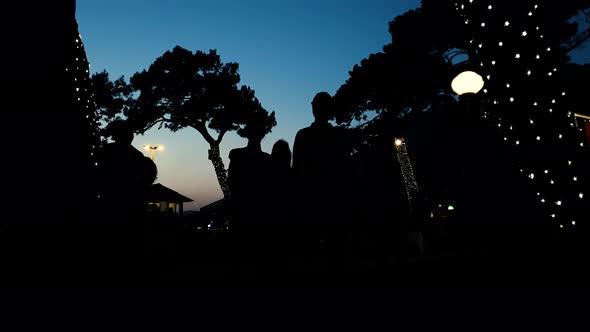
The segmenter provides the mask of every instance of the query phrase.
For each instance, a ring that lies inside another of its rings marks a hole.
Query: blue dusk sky
[[[292,146],[297,130],[309,125],[313,120],[310,103],[316,92],[325,91],[333,94],[348,77],[348,71],[371,53],[379,52],[390,40],[388,25],[395,17],[419,6],[420,0],[136,0],[78,0],[76,15],[92,73],[107,70],[112,79],[124,75],[127,79],[136,72],[147,68],[158,56],[178,45],[192,51],[216,49],[224,62],[237,62],[240,66],[241,84],[250,86],[265,108],[276,113],[277,125],[263,141],[263,150],[269,152],[277,139],[285,139]],[[155,128],[134,138],[134,146],[141,150],[144,144],[164,145],[165,150],[156,152],[155,159],[159,172],[157,181],[195,200],[185,205],[185,210],[197,209],[222,197],[212,165],[207,158],[208,145],[193,128],[173,133],[168,130]],[[232,148],[245,146],[246,140],[233,133],[227,133],[221,146],[221,153],[227,168],[229,161],[226,156]],[[590,63],[590,45],[586,45],[572,56],[575,63]]]

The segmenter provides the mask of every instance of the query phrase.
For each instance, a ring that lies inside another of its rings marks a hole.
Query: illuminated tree
[[[587,162],[588,149],[584,144],[581,136],[573,125],[572,110],[566,108],[568,93],[559,83],[560,69],[567,60],[562,43],[564,28],[569,26],[566,36],[572,36],[576,30],[564,21],[554,19],[571,16],[573,11],[558,9],[553,1],[523,1],[516,3],[495,3],[491,1],[458,1],[455,8],[463,18],[466,30],[471,32],[470,41],[473,57],[469,60],[477,64],[485,79],[486,86],[483,97],[484,116],[497,127],[500,139],[504,140],[514,156],[515,163],[524,176],[528,177],[536,195],[540,207],[548,218],[555,220],[558,227],[575,227],[577,222],[588,219],[584,191],[588,186],[589,166]],[[589,4],[583,1],[578,3]]]

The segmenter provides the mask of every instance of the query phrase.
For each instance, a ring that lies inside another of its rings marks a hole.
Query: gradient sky
[[[297,130],[310,124],[312,120],[310,102],[316,92],[325,91],[333,94],[348,77],[348,71],[369,54],[378,52],[389,42],[388,23],[398,15],[419,6],[420,0],[157,0],[77,0],[77,19],[92,73],[107,70],[113,79],[123,75],[128,78],[136,72],[147,68],[156,58],[177,45],[193,51],[216,49],[224,62],[237,62],[240,66],[241,84],[249,85],[267,110],[276,112],[277,125],[262,143],[263,150],[270,152],[273,143],[280,138],[287,140],[291,147]],[[173,133],[165,129],[154,129],[134,138],[134,145],[140,150],[144,144],[165,145],[165,151],[156,152],[155,161],[159,169],[158,182],[192,198],[194,202],[185,204],[185,210],[197,209],[222,197],[213,168],[207,157],[208,145],[193,128]],[[227,156],[232,148],[245,146],[246,140],[233,133],[227,133],[221,146],[221,153],[227,168],[229,162]],[[575,63],[590,63],[590,46],[586,45],[572,56]]]

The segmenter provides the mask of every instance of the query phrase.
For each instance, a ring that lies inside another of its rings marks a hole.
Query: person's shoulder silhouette
[[[331,177],[337,169],[345,161],[347,154],[344,131],[340,128],[332,126],[329,121],[333,116],[333,101],[331,96],[326,92],[318,92],[311,102],[314,121],[310,126],[301,129],[297,132],[293,148],[293,168],[297,177],[314,182],[325,180]]]
[[[126,121],[119,120],[111,123],[108,128],[113,141],[105,145],[100,153],[101,179],[104,194],[106,199],[123,199],[124,195],[133,195],[137,192],[143,190],[144,184],[151,178],[155,178],[157,171],[152,160],[146,161],[142,152],[132,146],[133,136],[133,130]],[[128,198],[133,200],[133,196]]]

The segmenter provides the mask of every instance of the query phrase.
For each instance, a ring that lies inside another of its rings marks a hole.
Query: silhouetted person
[[[297,207],[294,202],[295,196],[295,180],[293,170],[291,166],[292,160],[292,155],[291,150],[287,141],[280,139],[273,145],[271,153],[272,166],[271,190],[269,199],[270,217],[272,224],[274,249],[277,254],[282,256],[281,262],[283,268],[286,268],[288,259],[292,258],[293,254],[300,254],[298,229],[296,225],[295,211]]]
[[[266,247],[269,218],[269,211],[268,200],[270,192],[270,183],[272,172],[272,165],[271,156],[261,150],[261,140],[265,135],[265,131],[262,125],[254,122],[246,126],[241,132],[241,135],[247,138],[248,142],[246,147],[233,149],[229,152],[228,181],[230,196],[227,203],[230,215],[232,231],[235,235],[236,252],[234,252],[243,264],[247,261],[260,263],[261,256],[264,254],[263,250],[270,250]]]
[[[110,255],[113,260],[129,260],[123,263],[127,266],[139,263],[142,258],[141,252],[143,248],[144,217],[147,206],[147,191],[158,175],[155,163],[132,145],[133,137],[133,130],[126,121],[111,122],[108,129],[111,133],[113,142],[106,144],[100,153],[102,214],[103,218],[98,226],[108,233],[106,237],[113,240]]]
[[[272,195],[272,208],[274,212],[272,218],[283,224],[287,223],[293,214],[292,208],[293,208],[292,200],[294,197],[294,182],[295,180],[293,170],[291,166],[292,155],[291,150],[287,141],[280,139],[273,145],[271,154],[272,164],[272,180],[271,185]]]
[[[350,206],[347,201],[346,191],[351,180],[350,163],[350,154],[347,133],[341,128],[332,126],[329,122],[333,115],[333,99],[327,92],[318,92],[312,102],[312,109],[315,120],[310,126],[299,130],[296,135],[293,150],[293,167],[298,187],[298,203],[303,213],[300,217],[300,222],[304,223],[306,228],[312,235],[312,241],[326,242],[329,247],[332,241],[333,247],[343,249],[336,243],[344,240],[348,233],[346,211]]]

